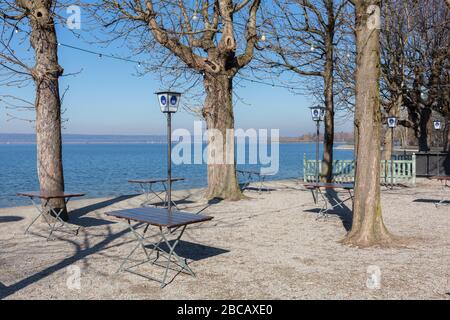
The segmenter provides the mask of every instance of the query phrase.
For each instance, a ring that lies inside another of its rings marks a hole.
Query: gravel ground
[[[85,226],[78,236],[58,233],[52,242],[31,234],[24,235],[24,230],[36,213],[33,207],[0,208],[0,298],[7,299],[450,299],[450,206],[435,207],[434,200],[440,197],[439,183],[422,179],[413,187],[404,187],[393,190],[382,189],[383,213],[386,225],[393,234],[407,240],[407,247],[359,249],[342,245],[338,242],[345,236],[350,213],[348,208],[341,209],[327,219],[316,220],[317,214],[310,193],[297,181],[270,182],[271,191],[259,194],[254,191],[245,191],[248,199],[237,202],[223,202],[208,204],[201,200],[202,190],[176,191],[175,197],[186,200],[179,206],[185,210],[214,216],[213,220],[187,229],[178,252],[189,261],[197,276],[171,273],[172,283],[162,290],[157,283],[129,273],[115,273],[123,258],[134,246],[133,237],[123,222],[106,216],[106,211],[139,206],[143,196],[129,196],[113,199],[88,199],[69,203],[73,223]],[[380,286],[375,288],[366,284],[373,268],[380,270]],[[138,270],[150,274],[160,275],[163,269],[145,264]],[[34,233],[43,234],[45,224],[35,224]],[[143,250],[138,250],[133,257],[138,260],[144,257]],[[79,269],[81,277],[78,283],[75,277]]]

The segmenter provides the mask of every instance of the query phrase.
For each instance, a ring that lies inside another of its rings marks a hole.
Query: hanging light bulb
[[[15,33],[17,34],[19,31],[18,27],[15,28]]]
[[[261,36],[261,41],[266,41],[266,36],[264,32]]]
[[[315,50],[315,48],[313,44],[311,44],[311,46],[310,50],[313,51]]]
[[[198,19],[197,13],[195,11],[192,18],[194,20],[192,21],[197,21]]]

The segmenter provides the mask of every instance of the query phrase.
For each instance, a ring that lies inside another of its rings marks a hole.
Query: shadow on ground
[[[85,207],[74,210],[71,214],[71,223],[82,225],[82,223],[92,226],[105,225],[107,233],[103,240],[93,245],[90,244],[90,241],[86,234],[76,242],[71,239],[66,239],[60,238],[55,241],[63,241],[73,246],[74,254],[51,265],[36,273],[30,275],[8,286],[0,282],[0,299],[3,299],[33,284],[42,280],[52,274],[88,257],[89,256],[100,252],[114,241],[119,239],[129,232],[128,227],[122,230],[114,233],[109,225],[115,223],[107,220],[84,217],[83,216],[94,211],[131,198],[138,195],[128,195],[93,204]],[[175,251],[179,256],[196,261],[230,252],[223,249],[201,245],[185,241],[180,241]],[[207,204],[207,207],[213,205],[214,202]],[[123,242],[117,245],[124,245],[128,242]],[[87,247],[82,248],[80,243]],[[45,246],[45,241],[42,245]]]
[[[110,224],[116,223],[110,221],[98,218],[90,217],[84,217],[89,213],[93,212],[123,201],[139,196],[139,194],[133,194],[129,195],[120,196],[115,198],[100,202],[89,205],[81,208],[76,209],[70,212],[69,217],[70,215],[70,223],[76,225],[84,227],[92,227]]]
[[[327,211],[327,215],[331,216],[332,215],[336,215],[341,221],[346,231],[348,231],[351,229],[353,216],[352,209],[348,207],[344,202],[340,207],[338,206],[331,210]],[[339,202],[343,200],[339,197],[339,193],[332,189],[327,189],[324,194],[328,202],[328,207],[335,203],[332,199],[336,199]],[[315,208],[313,209],[308,209],[303,211],[306,212],[319,213],[321,208]],[[321,206],[320,201],[318,206]]]
[[[24,219],[23,217],[15,216],[0,216],[0,223],[16,222]]]
[[[437,199],[417,199],[412,202],[427,203],[437,204],[442,200]],[[450,204],[450,200],[446,201],[441,202],[441,204]]]
[[[240,189],[243,191],[247,191],[264,192],[268,192],[275,191],[278,189],[272,188],[262,187],[261,189],[257,187],[251,187],[247,186]]]
[[[175,249],[175,253],[179,256],[183,258],[195,261],[198,261],[213,257],[222,254],[230,252],[224,249],[202,245],[186,241],[180,240],[178,244]],[[166,244],[160,244],[161,249],[166,251],[170,251]],[[169,241],[170,245],[173,245],[174,241]]]

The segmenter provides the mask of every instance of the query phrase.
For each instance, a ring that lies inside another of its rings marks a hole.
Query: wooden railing
[[[394,168],[393,183],[407,183],[415,185],[416,181],[416,155],[412,153],[412,156],[407,157],[399,156],[398,159],[392,161]],[[333,182],[350,182],[354,181],[355,169],[355,164],[354,160],[333,160]],[[318,163],[314,160],[308,160],[305,153],[303,163],[303,177],[305,182],[312,182],[316,180],[316,165],[318,165],[319,173],[320,173],[322,161],[318,161]],[[391,160],[382,160],[380,169],[381,181],[383,183],[391,183]]]

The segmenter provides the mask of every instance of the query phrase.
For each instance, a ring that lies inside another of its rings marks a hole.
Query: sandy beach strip
[[[348,208],[340,209],[325,220],[316,220],[317,211],[310,193],[296,180],[267,182],[271,192],[245,191],[247,199],[237,202],[204,202],[201,189],[176,191],[174,197],[181,200],[179,205],[182,210],[214,216],[212,221],[188,228],[179,247],[179,254],[187,259],[197,277],[182,274],[174,275],[172,283],[162,290],[157,283],[129,273],[115,273],[123,257],[134,247],[134,239],[124,222],[104,215],[108,211],[139,206],[143,199],[142,195],[135,195],[104,199],[87,199],[70,202],[72,222],[86,227],[78,236],[56,232],[57,240],[49,241],[31,234],[24,235],[24,230],[36,214],[33,206],[0,209],[0,298],[7,299],[450,299],[450,206],[435,207],[434,203],[441,197],[440,183],[418,178],[417,186],[389,190],[383,188],[382,197],[383,213],[386,225],[393,234],[407,240],[407,247],[382,249],[378,248],[360,249],[343,246],[339,242],[345,235],[352,215]],[[371,289],[367,287],[368,269],[375,265],[381,272],[381,285],[379,289]],[[72,288],[70,283],[74,265],[81,271],[80,289]],[[155,266],[143,266],[141,271],[159,275],[163,270]],[[44,224],[37,224],[33,231],[43,234]],[[133,258],[142,260],[144,253],[138,250]]]

